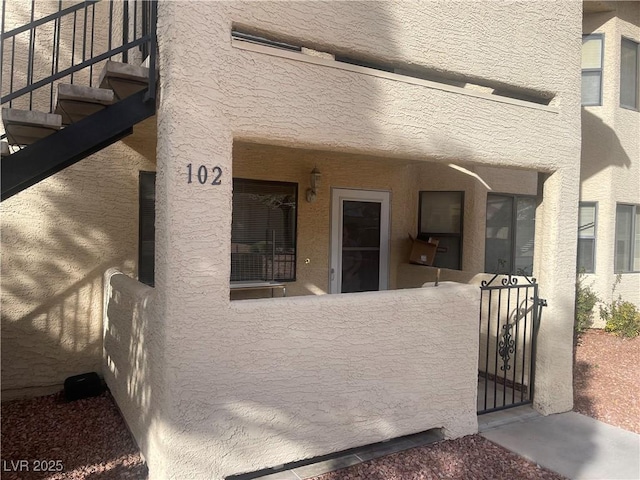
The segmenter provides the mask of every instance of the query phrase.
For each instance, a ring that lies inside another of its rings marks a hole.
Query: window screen
[[[603,38],[602,35],[584,35],[582,42],[582,105],[590,106],[601,105],[602,79]]]
[[[595,269],[595,251],[596,229],[596,203],[581,202],[579,208],[578,241],[578,245],[577,268],[578,272],[590,273],[594,273]]]
[[[620,105],[627,108],[638,109],[638,94],[639,87],[638,83],[639,69],[639,44],[626,38],[622,38],[621,47]]]
[[[266,281],[270,280],[295,281],[296,251],[297,190],[297,184],[243,179],[233,179],[233,205],[231,259],[231,281]]]
[[[447,192],[429,191],[424,191],[420,193],[419,220],[419,238],[426,241],[430,237],[438,238],[439,242],[434,261],[434,266],[444,268],[461,270],[462,238],[464,192],[460,191]]]
[[[532,275],[535,231],[535,217],[536,201],[535,197],[500,194],[488,194],[487,200],[485,249],[485,272],[492,273],[526,275]]]
[[[616,211],[615,244],[615,269],[616,273],[636,272],[640,271],[640,207],[636,205],[630,205],[618,204]]]

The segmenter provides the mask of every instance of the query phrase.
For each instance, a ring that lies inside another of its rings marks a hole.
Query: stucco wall
[[[194,339],[181,365],[163,363],[170,352],[155,333],[161,331],[145,302],[153,298],[151,290],[122,275],[113,275],[107,293],[107,319],[105,331],[105,377],[148,461],[154,478],[218,478],[268,467],[435,428],[443,428],[446,436],[452,438],[477,432],[476,397],[477,357],[471,353],[478,347],[477,313],[479,290],[474,286],[446,283],[438,287],[376,293],[252,300],[232,303],[223,315],[235,328],[219,329],[216,336]],[[157,395],[164,385],[148,381],[156,372],[174,384],[166,401],[175,405],[177,417],[167,417],[164,404],[160,412]],[[158,451],[148,445],[159,438],[170,448],[165,452],[168,471],[158,464]],[[205,320],[215,325],[219,313],[212,312]],[[187,371],[198,371],[198,383],[194,383]]]
[[[157,334],[161,320],[151,316],[149,307],[155,293],[154,289],[143,284],[115,269],[108,269],[104,275],[104,320],[102,336],[104,348],[101,352],[104,378],[127,424],[147,462],[157,465],[162,459],[162,442],[158,442],[161,420],[160,412],[162,396],[162,337]]]
[[[155,139],[153,135],[146,135],[142,126],[137,134],[94,155],[1,203],[2,276],[2,400],[58,391],[66,377],[89,371],[100,371],[102,344],[102,275],[107,268],[116,267],[134,276],[137,270],[138,230],[138,171],[155,169]],[[148,130],[155,131],[154,119],[150,119]]]
[[[640,5],[634,2],[613,2],[614,11],[584,15],[583,33],[604,33],[603,88],[603,100],[601,106],[582,107],[583,142],[582,147],[581,190],[580,200],[587,202],[597,202],[597,217],[595,273],[585,275],[584,284],[591,285],[603,302],[609,302],[620,295],[640,307],[640,273],[622,273],[620,284],[612,295],[612,288],[616,280],[614,268],[616,203],[640,204],[640,112],[620,107],[620,44],[622,35],[640,43]],[[604,326],[604,322],[600,320],[596,309],[594,317],[596,326]]]
[[[396,289],[404,281],[398,278],[398,266],[408,262],[411,245],[409,234],[415,236],[418,228],[419,191],[465,191],[462,269],[476,273],[484,271],[484,252],[486,197],[488,191],[507,193],[536,195],[537,172],[523,170],[468,166],[380,157],[236,142],[233,148],[233,177],[298,183],[297,240],[297,257],[296,282],[287,284],[287,295],[323,294],[329,291],[331,205],[331,188],[344,188],[382,190],[391,192],[391,204],[389,289]],[[310,187],[309,173],[315,166],[323,174],[316,201],[312,204],[305,200],[305,190]],[[234,292],[231,299],[256,297],[270,292],[255,292],[239,294]]]
[[[116,267],[132,275],[136,275],[138,240],[138,171],[155,169],[156,128],[154,117],[135,127],[135,134],[1,203],[2,272],[2,400],[48,393],[59,390],[66,377],[89,371],[100,371],[102,344],[102,307],[103,273],[107,268]],[[6,96],[12,83],[15,90],[26,85],[29,32],[18,34],[15,44],[14,79],[10,80],[12,41],[4,42],[2,94]],[[58,70],[71,66],[73,49],[76,64],[82,61],[83,50],[84,10],[80,10],[77,16],[76,44],[73,48],[73,15],[63,18],[59,48]],[[54,33],[54,21],[38,28],[34,44],[34,82],[51,74],[51,62]],[[109,1],[95,4],[94,55],[107,51]],[[6,2],[5,31],[30,23],[31,2]],[[34,110],[50,112],[49,95],[51,89],[47,86],[36,91],[32,98]],[[33,18],[38,19],[58,11],[59,3],[37,1]],[[86,59],[91,53],[91,7],[87,16]],[[89,69],[74,74],[74,83],[89,86]],[[12,108],[29,109],[29,94],[13,101]],[[115,19],[113,27],[113,47],[121,41],[121,26]],[[122,3],[113,2],[114,19],[121,18]],[[93,68],[93,81],[97,82],[102,63]],[[65,0],[60,7],[64,9],[79,2]],[[132,52],[130,61],[141,60]],[[69,83],[67,76],[58,82]]]
[[[211,445],[201,440],[216,430],[205,425],[233,426],[243,421],[247,398],[269,402],[254,385],[267,368],[247,357],[262,358],[281,377],[287,363],[300,363],[280,342],[310,330],[324,340],[323,360],[342,354],[337,318],[367,328],[360,315],[386,310],[384,299],[406,294],[400,291],[338,296],[312,296],[229,303],[231,205],[234,141],[274,144],[316,150],[345,152],[415,160],[530,169],[550,173],[537,186],[544,196],[536,229],[536,271],[549,303],[548,324],[540,330],[537,408],[546,413],[568,410],[572,405],[571,373],[573,308],[580,142],[580,77],[565,73],[579,70],[581,2],[545,3],[435,3],[424,9],[421,4],[408,2],[190,3],[162,2],[159,7],[159,31],[162,94],[158,115],[159,129],[157,190],[156,285],[158,302],[153,305],[154,315],[164,318],[166,389],[172,392],[162,412],[180,434],[168,436],[169,462],[177,467],[170,472],[152,471],[152,476],[194,476],[210,466]],[[551,92],[555,96],[549,108],[529,107],[403,81],[233,47],[230,32],[233,23],[312,46],[375,59],[479,77],[524,88]],[[186,168],[192,162],[223,169],[221,186],[187,185]],[[264,436],[264,419],[280,421],[280,415],[253,415],[257,427],[232,429],[224,438],[280,438]],[[247,454],[239,449],[216,464],[215,476],[238,472],[238,455]],[[303,376],[298,380],[308,387],[297,402],[318,394],[322,389]],[[279,338],[255,344],[271,328],[281,333]],[[273,406],[288,405],[288,392],[281,390]],[[253,458],[260,458],[269,441],[252,449]],[[367,335],[366,343],[373,348],[376,335]],[[214,391],[197,385],[212,385],[222,379]],[[238,309],[254,309],[251,317]],[[448,341],[437,349],[451,348]]]

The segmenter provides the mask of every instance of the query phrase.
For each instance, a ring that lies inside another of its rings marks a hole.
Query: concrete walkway
[[[479,417],[481,434],[486,438],[540,465],[571,479],[578,480],[584,479],[611,480],[625,479],[636,480],[640,479],[640,435],[604,423],[574,412],[569,412],[545,417],[534,412],[530,407],[523,410],[521,406],[518,412],[497,412]]]

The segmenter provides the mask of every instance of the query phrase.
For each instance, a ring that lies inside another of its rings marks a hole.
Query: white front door
[[[385,191],[356,190],[333,188],[332,193],[330,289],[330,293],[343,293],[384,290],[388,288],[389,255],[390,193]]]

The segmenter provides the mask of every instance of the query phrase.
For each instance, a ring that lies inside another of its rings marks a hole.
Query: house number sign
[[[196,168],[191,163],[187,165],[188,173],[188,184],[194,183],[194,180],[203,185],[208,184],[218,186],[216,185],[221,185],[222,168],[218,166],[211,168],[204,165],[201,165]]]

